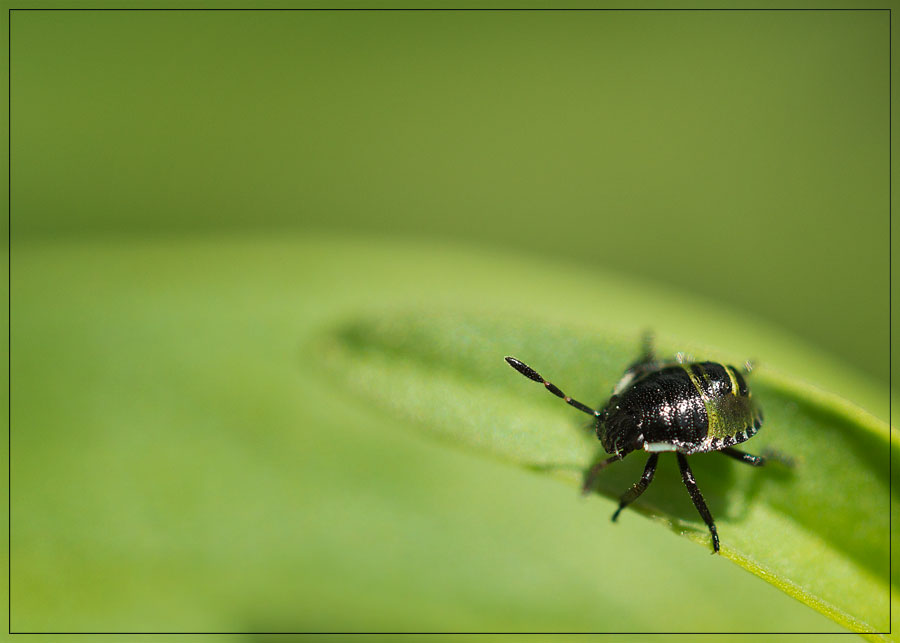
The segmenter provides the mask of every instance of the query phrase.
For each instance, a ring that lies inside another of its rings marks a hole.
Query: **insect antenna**
[[[599,416],[600,412],[591,408],[576,400],[568,396],[556,386],[542,377],[539,373],[524,363],[513,357],[508,356],[504,359],[510,366],[526,377],[532,380],[543,384],[547,390],[556,396],[563,399],[566,403],[585,413],[595,416]]]

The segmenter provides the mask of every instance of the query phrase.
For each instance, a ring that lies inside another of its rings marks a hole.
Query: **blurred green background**
[[[834,625],[755,578],[636,518],[610,529],[604,503],[582,504],[569,487],[415,437],[391,417],[333,388],[307,345],[324,324],[363,305],[518,300],[602,307],[604,294],[589,290],[592,271],[604,271],[714,303],[775,327],[889,394],[888,12],[832,12],[414,12],[257,12],[13,11],[11,15],[11,206],[12,630],[595,630],[834,630]],[[684,609],[683,591],[707,605],[730,598],[715,610]]]

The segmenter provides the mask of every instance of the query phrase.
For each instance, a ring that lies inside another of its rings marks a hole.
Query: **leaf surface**
[[[897,569],[889,569],[889,509],[898,510],[889,493],[889,452],[897,456],[897,436],[885,423],[841,398],[761,367],[751,375],[751,387],[767,418],[760,433],[742,446],[751,453],[776,452],[791,462],[774,461],[760,470],[715,453],[692,456],[691,466],[719,528],[723,555],[852,630],[871,633],[888,631],[889,584]],[[573,397],[595,408],[601,408],[623,370],[637,357],[638,337],[610,334],[602,336],[577,328],[514,317],[416,312],[372,314],[337,326],[322,344],[332,369],[353,389],[387,407],[448,444],[476,450],[580,485],[585,470],[604,454],[590,426],[591,417],[572,409],[508,367],[502,357],[517,356]],[[674,456],[663,453],[655,482],[632,508],[709,549],[710,537],[681,483]],[[637,452],[601,473],[597,493],[616,499],[638,479],[646,458]],[[741,357],[706,353],[695,357],[741,363]],[[679,346],[658,346],[661,356]]]

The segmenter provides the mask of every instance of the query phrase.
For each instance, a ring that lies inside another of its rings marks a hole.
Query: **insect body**
[[[715,552],[719,552],[719,541],[715,524],[687,462],[687,455],[718,451],[753,466],[763,466],[764,458],[742,452],[732,446],[750,439],[759,429],[764,417],[752,398],[743,373],[734,367],[713,362],[684,362],[664,363],[656,360],[648,342],[641,358],[627,370],[602,411],[595,410],[571,398],[529,366],[511,356],[504,359],[522,375],[542,384],[551,392],[579,410],[594,416],[596,433],[603,447],[611,456],[598,462],[587,472],[583,490],[589,493],[601,469],[635,451],[641,450],[651,453],[641,479],[621,497],[619,507],[611,519],[616,520],[620,512],[644,492],[654,477],[659,453],[672,451],[676,454],[684,483],[694,504],[710,531]]]

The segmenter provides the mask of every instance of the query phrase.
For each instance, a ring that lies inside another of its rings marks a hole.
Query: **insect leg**
[[[752,455],[732,447],[727,447],[721,450],[722,453],[747,464],[758,467],[763,466],[766,462],[765,457],[761,456]]]
[[[568,396],[552,383],[546,380],[532,368],[515,358],[507,356],[505,360],[509,365],[523,375],[534,381],[542,383],[548,391],[560,398],[570,405],[585,413],[595,416],[599,416],[600,412],[589,407]]]
[[[679,452],[675,455],[677,455],[683,481],[695,506],[706,524],[712,536],[713,548],[716,554],[719,550],[719,540],[714,520],[697,485],[685,455]]]
[[[641,363],[650,363],[656,361],[655,352],[653,347],[654,341],[654,336],[652,331],[648,329],[643,332],[641,342],[642,351],[641,358]]]
[[[766,462],[775,462],[792,469],[796,464],[794,458],[770,448],[764,448],[762,456]]]
[[[616,521],[621,511],[628,505],[638,498],[647,488],[652,481],[655,473],[659,454],[654,452],[649,458],[647,462],[641,479],[636,483],[626,492],[621,496],[619,506],[612,516],[612,521]]]
[[[622,459],[623,455],[614,455],[593,465],[586,474],[584,483],[582,489],[582,494],[588,494],[592,489],[599,473],[605,468],[612,463]]]
[[[653,346],[654,338],[652,331],[647,330],[642,334],[641,343],[641,354],[637,361],[631,364],[626,371],[621,381],[617,384],[615,393],[621,392],[635,379],[649,372],[654,370],[659,367]]]

